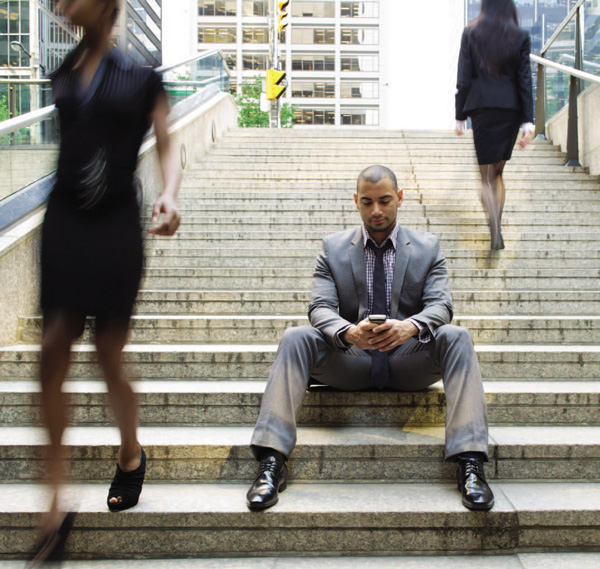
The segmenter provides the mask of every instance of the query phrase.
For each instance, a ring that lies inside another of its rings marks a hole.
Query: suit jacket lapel
[[[394,273],[392,285],[392,291],[390,311],[390,318],[395,318],[398,310],[399,301],[405,275],[410,257],[411,249],[410,242],[403,228],[399,227],[396,251],[396,259],[394,267]]]
[[[362,231],[359,226],[351,242],[350,257],[355,286],[359,303],[359,311],[358,316],[359,320],[364,317],[367,307],[367,295],[366,272],[366,268],[364,256],[364,248]]]

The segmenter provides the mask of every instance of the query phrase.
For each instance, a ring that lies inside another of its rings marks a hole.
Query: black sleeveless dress
[[[130,318],[143,270],[143,245],[138,206],[134,185],[134,176],[139,148],[151,121],[150,116],[159,95],[164,92],[160,78],[152,69],[141,67],[129,61],[116,49],[102,60],[88,90],[82,93],[77,73],[73,68],[81,49],[81,44],[66,57],[63,63],[51,76],[54,97],[59,114],[61,139],[56,183],[49,199],[42,232],[42,273],[41,302],[43,312],[62,308],[81,314],[110,318]]]

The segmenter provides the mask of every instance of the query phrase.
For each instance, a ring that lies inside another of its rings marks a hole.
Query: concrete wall
[[[578,120],[579,142],[579,160],[582,166],[589,168],[590,173],[594,175],[600,174],[600,127],[600,90],[600,85],[596,85],[585,90],[578,98]],[[566,151],[568,124],[568,105],[547,122],[546,129],[547,137],[555,144],[560,145],[562,151]]]
[[[39,287],[40,283],[39,266],[40,239],[44,208],[0,234],[0,345],[10,344],[18,341],[18,316],[39,314]],[[187,167],[204,156],[213,143],[213,131],[217,139],[237,124],[237,109],[233,100],[228,94],[221,93],[180,120],[172,124],[170,128],[174,148],[179,156],[183,145],[187,156]],[[138,167],[138,175],[142,181],[144,192],[144,202],[151,203],[161,190],[161,179],[155,146],[155,141],[152,137],[142,146]]]
[[[45,147],[0,147],[0,199],[32,183],[56,169],[57,155],[57,146],[53,145]]]

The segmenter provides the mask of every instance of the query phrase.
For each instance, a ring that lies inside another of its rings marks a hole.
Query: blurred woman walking
[[[456,99],[456,134],[462,135],[466,127],[466,118],[471,117],[475,148],[482,181],[481,200],[488,219],[492,250],[503,249],[504,244],[501,232],[501,221],[505,198],[505,188],[502,176],[506,163],[510,158],[521,127],[522,134],[518,144],[523,149],[531,140],[533,129],[533,107],[530,57],[530,40],[528,32],[518,26],[517,10],[513,0],[482,0],[480,15],[465,28],[462,36],[458,67]]]
[[[159,76],[151,68],[144,68],[130,61],[111,44],[111,30],[117,18],[118,0],[61,0],[59,7],[70,22],[85,29],[83,40],[50,76],[60,123],[61,138],[56,183],[49,199],[42,232],[42,277],[41,298],[43,322],[40,374],[44,420],[50,439],[48,478],[51,494],[50,508],[40,525],[41,541],[30,568],[61,557],[74,516],[66,514],[74,498],[64,491],[65,461],[62,440],[67,420],[67,408],[62,387],[68,369],[72,344],[83,332],[87,316],[95,316],[95,341],[98,358],[121,437],[116,471],[107,499],[107,506],[112,511],[125,510],[138,504],[146,469],[146,456],[137,439],[138,411],[134,393],[123,371],[122,352],[127,340],[129,323],[142,273],[143,247],[139,208],[134,187],[134,177],[139,149],[146,131],[154,125],[164,190],[154,205],[152,234],[173,235],[181,222],[176,203],[180,174],[173,155],[167,131],[168,102]]]

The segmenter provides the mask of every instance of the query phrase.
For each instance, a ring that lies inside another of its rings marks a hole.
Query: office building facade
[[[380,125],[381,76],[380,71],[380,0],[349,1],[341,0],[292,0],[288,9],[290,24],[282,35],[279,51],[278,67],[287,73],[288,88],[281,101],[293,104],[296,109],[296,124],[309,125],[348,125],[376,127]],[[232,74],[232,89],[239,93],[242,82],[251,81],[259,74],[262,78],[270,66],[269,19],[275,4],[273,0],[198,0],[198,50],[220,48],[225,55]]]

